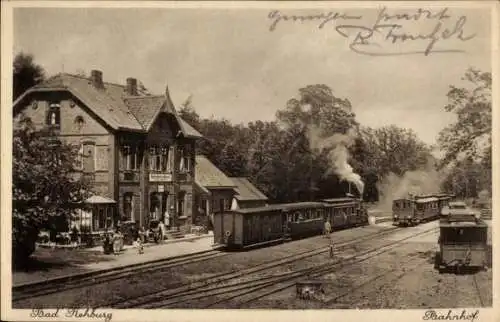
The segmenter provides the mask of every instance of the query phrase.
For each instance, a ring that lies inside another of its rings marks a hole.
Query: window
[[[123,213],[124,221],[130,220],[134,220],[133,215],[133,194],[132,192],[128,192],[124,194],[123,201]]]
[[[168,159],[169,153],[169,148],[167,147],[162,147],[161,150],[161,170],[165,172],[169,169]]]
[[[83,143],[83,151],[82,155],[83,161],[82,170],[87,173],[91,173],[95,172],[95,144],[92,142],[85,142],[87,143]]]
[[[77,155],[75,167],[78,170],[83,170],[83,152],[84,150],[83,145],[80,145],[80,147]]]
[[[99,225],[98,227],[99,229],[103,229],[106,228],[106,222],[105,209],[101,207],[99,207],[98,216],[98,221]]]
[[[224,210],[229,210],[231,205],[231,200],[229,199],[224,199]]]
[[[191,168],[191,162],[190,157],[189,146],[183,146],[179,148],[179,152],[180,164],[179,171],[184,172],[189,172]]]
[[[78,131],[82,130],[83,126],[84,126],[85,122],[82,116],[77,116],[74,121],[75,126]]]
[[[137,170],[138,168],[138,162],[137,149],[138,148],[127,145],[123,147],[123,168],[126,170]]]
[[[149,169],[152,171],[168,171],[169,169],[169,151],[168,147],[162,147],[152,146],[149,150]]]
[[[49,105],[48,114],[47,112],[47,117],[46,121],[47,125],[54,126],[59,126],[60,124],[60,105],[58,104],[54,104],[54,103]]]
[[[185,192],[179,192],[177,203],[178,208],[177,209],[179,218],[180,217],[184,216],[184,206]]]
[[[150,198],[150,210],[151,218],[156,220],[160,219],[160,206],[161,204],[158,193],[154,192],[155,193],[151,193]]]
[[[106,228],[108,228],[112,226],[113,218],[113,208],[107,208],[106,223]]]

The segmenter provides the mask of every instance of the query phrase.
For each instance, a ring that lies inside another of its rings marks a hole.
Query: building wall
[[[215,213],[220,212],[224,209],[221,209],[222,203],[226,203],[225,204],[225,210],[229,210],[231,206],[231,203],[235,193],[233,189],[209,189],[211,193],[210,199],[210,212],[211,214]]]
[[[22,106],[23,114],[30,118],[37,128],[46,126],[49,107],[51,102],[59,104],[60,125],[58,133],[60,137],[69,143],[80,145],[84,143],[93,145],[95,159],[93,175],[95,181],[94,189],[97,194],[114,199],[117,203],[116,207],[119,219],[124,215],[124,197],[128,194],[132,196],[132,217],[122,219],[133,220],[146,227],[150,217],[150,193],[163,190],[169,193],[168,210],[174,203],[174,182],[170,181],[160,182],[149,182],[149,171],[147,161],[148,139],[162,143],[168,143],[172,146],[187,145],[191,147],[190,163],[190,170],[185,173],[177,173],[173,175],[174,180],[179,183],[178,190],[184,192],[184,216],[178,220],[178,224],[190,227],[195,205],[193,200],[194,196],[193,190],[195,161],[194,140],[173,138],[173,131],[168,127],[172,125],[160,116],[157,122],[147,136],[139,133],[124,133],[114,132],[84,105],[67,92],[48,92],[44,93],[34,93]],[[134,142],[141,146],[142,158],[138,158],[139,168],[134,171],[124,171],[122,164],[123,157],[122,150],[124,138],[126,142]],[[173,162],[177,172],[180,159],[175,147]],[[132,179],[125,178],[126,172],[133,172]],[[19,121],[21,114],[17,114],[14,119]]]
[[[80,146],[84,143],[88,143],[93,152],[94,168],[92,172],[94,177],[95,184],[94,189],[97,194],[114,199],[116,194],[115,191],[115,186],[111,184],[114,174],[113,161],[114,163],[114,145],[113,147],[114,136],[106,126],[87,108],[82,103],[75,99],[67,92],[50,92],[45,93],[33,93],[20,108],[21,113],[17,113],[14,117],[14,122],[19,121],[22,115],[29,117],[37,129],[41,129],[47,126],[47,115],[51,103],[55,103],[59,104],[59,116],[60,120],[57,132],[59,137],[68,143]]]

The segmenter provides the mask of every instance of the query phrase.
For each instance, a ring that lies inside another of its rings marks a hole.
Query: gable
[[[153,139],[170,139],[175,138],[175,134],[180,129],[176,125],[174,121],[173,117],[172,117],[166,113],[160,113],[151,126],[148,133],[148,138]]]
[[[94,135],[109,134],[110,128],[103,121],[81,102],[67,92],[61,91],[55,92],[33,92],[26,96],[24,100],[18,102],[14,111],[14,122],[18,122],[23,115],[29,118],[38,129],[46,126],[50,105],[58,106],[59,120],[59,133],[62,135]]]

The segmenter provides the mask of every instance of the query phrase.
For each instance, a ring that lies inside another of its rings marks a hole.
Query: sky
[[[421,13],[420,18],[408,21],[391,19],[384,23],[399,23],[402,27],[395,32],[426,36],[442,23],[437,34],[440,38],[433,47],[437,50],[461,50],[461,52],[450,52],[425,54],[371,56],[355,52],[350,47],[359,29],[340,29],[347,38],[337,31],[338,25],[372,26],[381,12],[381,6],[371,9],[339,8],[325,8],[302,10],[278,9],[281,16],[327,14],[331,11],[359,17],[359,19],[339,19],[326,23],[322,29],[318,28],[319,20],[300,21],[282,20],[270,32],[271,20],[269,16],[271,9],[197,8],[183,9],[176,8],[128,9],[17,8],[14,12],[14,55],[20,51],[33,54],[37,63],[43,66],[49,75],[62,72],[73,73],[82,70],[89,74],[92,69],[102,70],[105,81],[124,84],[127,77],[137,78],[154,94],[163,94],[167,84],[172,98],[177,107],[191,94],[196,111],[204,117],[222,117],[237,123],[259,120],[273,120],[277,110],[285,107],[288,99],[297,97],[299,88],[313,84],[325,84],[331,87],[336,96],[350,100],[357,119],[363,125],[375,127],[393,124],[414,130],[423,141],[434,145],[438,132],[454,120],[453,114],[444,111],[447,91],[452,84],[459,85],[466,68],[473,67],[486,71],[491,70],[490,12],[486,9],[470,9],[448,8],[440,21],[438,14],[442,8],[434,7],[430,18]],[[386,29],[369,40],[372,44],[362,48],[370,52],[395,53],[426,49],[429,39],[391,43]],[[387,15],[398,13],[416,14],[418,7],[408,7],[399,11],[387,7]],[[441,37],[443,29],[453,30],[458,23],[458,32],[445,40]],[[464,40],[458,39],[461,30]]]

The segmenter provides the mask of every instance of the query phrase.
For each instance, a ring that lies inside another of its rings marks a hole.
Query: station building
[[[196,206],[195,208],[197,217],[202,224],[207,218],[207,216],[210,217],[215,213],[230,209],[232,201],[236,193],[235,189],[236,187],[235,183],[221,170],[214,165],[208,158],[202,155],[196,155],[195,176],[196,177],[195,184],[195,202]]]
[[[92,210],[76,219],[82,225],[87,224],[92,232],[105,231],[120,221],[134,221],[146,227],[151,219],[163,220],[167,211],[173,227],[187,232],[191,225],[194,211],[195,167],[195,143],[202,135],[178,116],[167,87],[164,95],[151,95],[139,87],[136,79],[127,77],[125,85],[105,82],[101,71],[93,70],[90,78],[66,74],[59,74],[28,90],[14,102],[13,111],[15,121],[23,115],[30,118],[37,128],[51,126],[58,138],[80,146],[80,158],[77,166],[80,173],[92,179],[95,196],[88,200]]]

